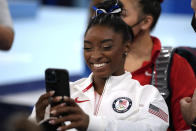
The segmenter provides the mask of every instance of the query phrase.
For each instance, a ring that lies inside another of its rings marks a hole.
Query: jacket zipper
[[[99,112],[99,110],[103,96],[105,92],[109,79],[109,77],[106,81],[103,92],[98,101],[98,104],[95,112],[94,113],[95,116],[97,116]]]

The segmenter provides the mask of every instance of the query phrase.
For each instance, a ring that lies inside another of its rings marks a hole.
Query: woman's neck
[[[143,58],[141,59],[151,60],[148,58],[151,58],[151,54],[153,46],[153,42],[151,38],[150,34],[146,34],[148,33],[145,34],[141,36],[136,37],[132,44],[131,45],[129,54],[130,54],[134,55],[140,59]]]
[[[103,78],[93,77],[93,83],[94,89],[97,93],[101,95],[103,92],[104,88],[107,78]]]
[[[132,72],[135,71],[141,67],[144,61],[150,61],[151,59],[151,54],[153,47],[153,42],[149,33],[145,32],[142,33],[144,34],[140,34],[139,36],[136,36],[133,42],[130,47],[130,50],[126,58],[125,65],[125,70],[130,71],[128,72]]]

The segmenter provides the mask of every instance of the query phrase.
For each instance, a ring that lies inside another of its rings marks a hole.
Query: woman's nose
[[[101,49],[95,49],[92,53],[91,58],[95,59],[99,59],[103,57],[101,56],[103,56],[101,51],[99,50]]]

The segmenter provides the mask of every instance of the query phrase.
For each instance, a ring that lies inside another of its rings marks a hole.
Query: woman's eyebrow
[[[84,43],[91,44],[93,43],[87,40],[84,40]]]
[[[101,41],[101,43],[112,42],[113,42],[113,39],[105,39]]]

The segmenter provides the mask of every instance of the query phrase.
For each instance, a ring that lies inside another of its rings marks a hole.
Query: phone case
[[[46,90],[47,92],[52,90],[56,91],[55,92],[54,96],[66,96],[70,97],[69,80],[69,74],[67,70],[65,69],[48,68],[47,70],[46,68],[45,75],[45,80]]]

